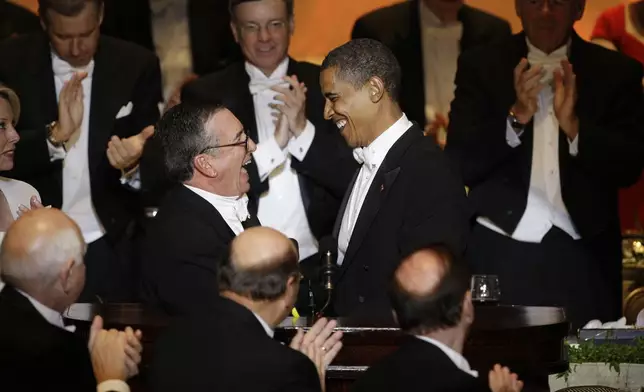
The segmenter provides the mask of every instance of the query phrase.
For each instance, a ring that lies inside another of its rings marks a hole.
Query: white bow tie
[[[66,79],[67,76],[71,77],[71,75],[77,72],[86,72],[91,73],[93,69],[94,65],[94,59],[86,66],[81,68],[75,68],[65,61],[61,59],[56,55],[53,55],[53,60],[52,64],[53,70],[54,75]]]
[[[280,78],[279,79],[252,79],[249,84],[249,88],[252,95],[258,94],[268,90],[275,86],[287,87],[289,85],[284,80]]]
[[[543,83],[549,84],[548,83],[552,82],[554,70],[561,69],[561,62],[567,59],[567,48],[561,48],[548,55],[540,51],[534,50],[529,50],[527,58],[528,61],[531,66],[539,66],[543,67],[545,74],[541,81]]]
[[[248,209],[248,198],[246,194],[243,195],[243,196],[236,200],[234,208],[237,218],[242,222],[248,219],[250,216]]]
[[[374,164],[374,158],[373,156],[367,147],[361,148],[363,147],[358,147],[353,150],[353,155],[355,160],[360,164],[365,164],[368,169],[373,169],[375,165]]]

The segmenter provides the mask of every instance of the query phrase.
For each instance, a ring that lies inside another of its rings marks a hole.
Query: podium
[[[547,375],[567,371],[568,363],[563,341],[568,334],[569,325],[561,308],[545,307],[498,306],[476,306],[475,320],[466,343],[464,355],[481,377],[487,377],[487,373],[496,362],[509,367],[529,385],[547,388]],[[327,372],[327,392],[348,391],[351,385],[368,367],[396,349],[405,336],[391,320],[371,320],[347,318],[339,318],[337,329],[344,332],[343,347]],[[98,313],[104,318],[106,328],[124,329],[128,325],[142,330],[144,350],[140,376],[130,381],[131,390],[140,392],[145,391],[145,371],[154,350],[154,341],[168,321],[164,316],[139,304],[110,304],[102,305],[76,304],[66,316],[78,324],[78,333],[88,333],[90,319]],[[275,338],[288,343],[298,328],[308,329],[312,321],[304,317],[296,320],[288,318],[276,329]]]

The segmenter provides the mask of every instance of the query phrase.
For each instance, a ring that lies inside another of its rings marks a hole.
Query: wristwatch
[[[515,114],[511,109],[508,116],[508,120],[510,125],[514,130],[517,134],[519,134],[523,132],[526,126],[526,124],[520,122]]]
[[[50,124],[46,125],[47,133],[47,139],[55,148],[61,147],[65,148],[64,144],[65,142],[56,139],[53,134],[53,131],[57,124],[58,124],[57,121],[52,121]]]

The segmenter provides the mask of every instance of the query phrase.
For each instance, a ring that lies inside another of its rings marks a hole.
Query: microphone
[[[321,272],[323,289],[327,292],[327,299],[325,304],[319,313],[320,317],[329,305],[332,297],[332,292],[334,288],[333,279],[336,267],[337,255],[337,240],[332,236],[326,236],[321,239],[319,243],[319,252],[321,259],[320,261],[321,265]]]

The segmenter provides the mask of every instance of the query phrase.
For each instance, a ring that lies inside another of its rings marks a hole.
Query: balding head
[[[460,324],[463,318],[464,303],[469,298],[467,294],[469,289],[469,276],[462,262],[455,261],[448,249],[441,246],[436,246],[417,251],[402,261],[394,273],[390,291],[390,297],[398,321],[402,329],[408,332],[416,334],[424,334],[439,330],[455,327]]]
[[[45,305],[57,310],[63,309],[76,300],[84,285],[84,271],[83,258],[86,246],[79,228],[69,217],[59,210],[50,207],[27,212],[12,224],[6,234],[0,250],[0,268],[4,280],[9,284],[29,294]]]

